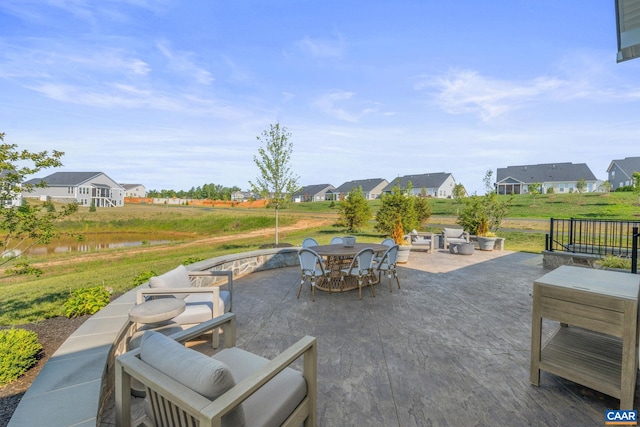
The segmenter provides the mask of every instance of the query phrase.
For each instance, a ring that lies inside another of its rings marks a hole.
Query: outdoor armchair
[[[233,286],[233,275],[231,271],[189,271],[181,264],[176,268],[159,276],[151,277],[148,288],[140,288],[137,293],[137,305],[148,299],[160,297],[173,296],[184,299],[186,306],[185,311],[172,320],[180,325],[187,326],[198,324],[216,317],[232,310]],[[227,283],[223,285],[218,285],[214,283],[215,278],[220,276],[227,277]]]
[[[235,314],[230,313],[167,337],[157,332],[146,331],[139,348],[117,357],[115,365],[115,386],[116,426],[129,427],[140,422],[156,426],[222,426],[226,427],[239,426],[310,426],[315,427],[317,399],[317,340],[313,337],[305,336],[272,360],[267,359],[235,347],[236,331]],[[224,349],[209,357],[192,349],[184,347],[183,343],[221,327],[224,332]],[[147,399],[145,406],[146,420],[132,420],[130,386],[133,378],[145,385]],[[302,358],[302,372],[289,367],[293,363]]]
[[[468,233],[462,229],[458,229],[444,228],[442,234],[444,245],[444,249],[448,249],[451,243],[469,243],[469,233]]]

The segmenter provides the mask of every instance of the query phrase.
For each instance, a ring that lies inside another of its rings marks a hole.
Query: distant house
[[[140,184],[119,184],[124,188],[125,192],[125,197],[138,198],[145,198],[147,193],[144,185]]]
[[[22,205],[22,194],[11,189],[11,186],[7,184],[3,186],[7,190],[0,189],[2,193],[1,204],[2,202],[2,207],[6,208],[17,207]],[[5,177],[10,173],[6,170],[2,170],[0,173],[0,178]]]
[[[231,201],[240,202],[245,202],[253,198],[255,200],[259,199],[259,196],[254,194],[254,193],[247,191],[235,191],[231,193]]]
[[[327,191],[326,196],[327,200],[334,200],[336,201],[343,200],[346,195],[354,188],[361,187],[365,197],[368,200],[373,200],[379,198],[384,188],[388,185],[388,181],[386,179],[378,178],[369,179],[349,181],[344,183],[335,189]]]
[[[326,200],[326,193],[330,190],[335,190],[334,186],[330,184],[319,184],[315,185],[304,186],[300,191],[293,194],[292,197],[293,201],[297,203],[299,202],[322,201]]]
[[[545,193],[549,192],[549,188],[553,188],[553,193],[570,193],[576,191],[578,181],[584,178],[586,185],[585,192],[593,192],[598,190],[598,181],[588,166],[584,163],[572,164],[574,163],[551,163],[547,164],[512,166],[504,168],[498,168],[496,176],[496,189],[499,194],[524,194],[529,193],[529,185],[537,183],[541,185],[541,192]]]
[[[47,199],[65,203],[76,202],[80,205],[88,206],[94,203],[96,207],[120,207],[124,206],[125,189],[105,174],[100,172],[57,172],[44,178],[34,178],[24,183],[35,185],[44,181],[48,187],[43,188],[35,187],[32,192],[23,192],[22,197],[27,198],[34,198]]]
[[[455,185],[455,181],[451,173],[439,172],[441,173],[431,173],[415,175],[408,175],[394,179],[384,190],[384,192],[391,192],[394,186],[399,186],[402,190],[406,190],[411,182],[411,194],[417,195],[421,195],[440,198],[451,198],[453,194],[453,190]]]
[[[619,160],[613,160],[610,164],[607,170],[608,176],[608,180],[611,185],[611,190],[615,190],[621,187],[633,185],[633,181],[632,176],[634,172],[640,172],[640,157],[626,157],[625,159]]]

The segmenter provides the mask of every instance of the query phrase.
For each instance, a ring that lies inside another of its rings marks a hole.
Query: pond
[[[182,240],[183,237],[172,234],[163,234],[155,233],[151,234],[137,233],[109,233],[105,234],[84,234],[82,242],[72,238],[59,238],[47,245],[33,246],[25,252],[31,255],[44,255],[57,253],[74,252],[86,252],[99,250],[148,245],[164,244],[169,243],[178,239]]]

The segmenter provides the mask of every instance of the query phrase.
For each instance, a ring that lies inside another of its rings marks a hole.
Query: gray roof
[[[413,188],[426,188],[424,189],[432,188],[436,189],[441,187],[444,182],[451,176],[451,173],[438,172],[440,173],[431,173],[415,175],[408,175],[394,179],[385,187],[384,191],[389,192],[397,185],[402,189],[406,189],[410,181]]]
[[[316,184],[318,185],[313,185],[305,186],[299,191],[293,194],[293,196],[303,195],[307,194],[310,195],[314,195],[326,190],[330,189],[334,189],[334,186],[330,184]]]
[[[357,187],[361,187],[363,192],[369,192],[382,183],[387,180],[380,178],[376,178],[372,179],[356,180],[346,182],[341,185],[336,189],[331,192],[338,193],[348,193],[352,189]]]
[[[144,187],[144,185],[140,184],[127,184],[121,183],[118,185],[121,185],[126,190],[134,188],[139,186]]]
[[[619,160],[613,160],[607,170],[607,172],[610,172],[614,164],[617,165],[620,170],[622,170],[627,177],[631,178],[634,172],[640,172],[640,157],[626,157],[625,159]]]
[[[44,178],[35,178],[25,182],[27,184],[31,184],[35,185],[44,181],[48,187],[65,186],[76,186],[88,181],[97,176],[104,173],[99,172],[56,172]]]
[[[497,169],[496,182],[501,182],[509,178],[512,178],[521,183],[569,182],[576,181],[583,179],[586,181],[597,181],[596,177],[585,163],[581,163],[575,164],[567,162],[568,163],[555,163],[531,165],[512,166]]]

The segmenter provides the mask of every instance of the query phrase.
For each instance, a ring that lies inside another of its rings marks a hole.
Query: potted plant
[[[431,211],[427,198],[422,197],[412,194],[412,188],[410,182],[405,192],[397,185],[393,187],[390,193],[383,194],[381,198],[381,206],[376,215],[376,229],[388,236],[392,236],[400,248],[399,255],[399,262],[407,262],[401,261],[404,256],[403,252],[406,252],[406,257],[408,260],[408,254],[411,248],[411,242],[404,239],[410,230],[419,228],[431,215]]]
[[[509,212],[511,204],[511,199],[500,201],[495,193],[489,192],[483,196],[472,195],[464,200],[465,206],[461,212],[456,222],[472,235],[477,236],[479,248],[483,250],[492,250],[498,238],[496,234],[504,218]]]
[[[409,255],[411,250],[412,246],[409,241],[405,238],[402,222],[402,217],[398,215],[394,228],[392,232],[391,237],[398,246],[399,247],[397,259],[396,263],[404,263],[408,262]]]
[[[477,234],[477,239],[480,250],[490,251],[494,249],[497,238],[495,232],[489,231],[488,220],[484,217],[480,219],[480,220],[476,234]]]

